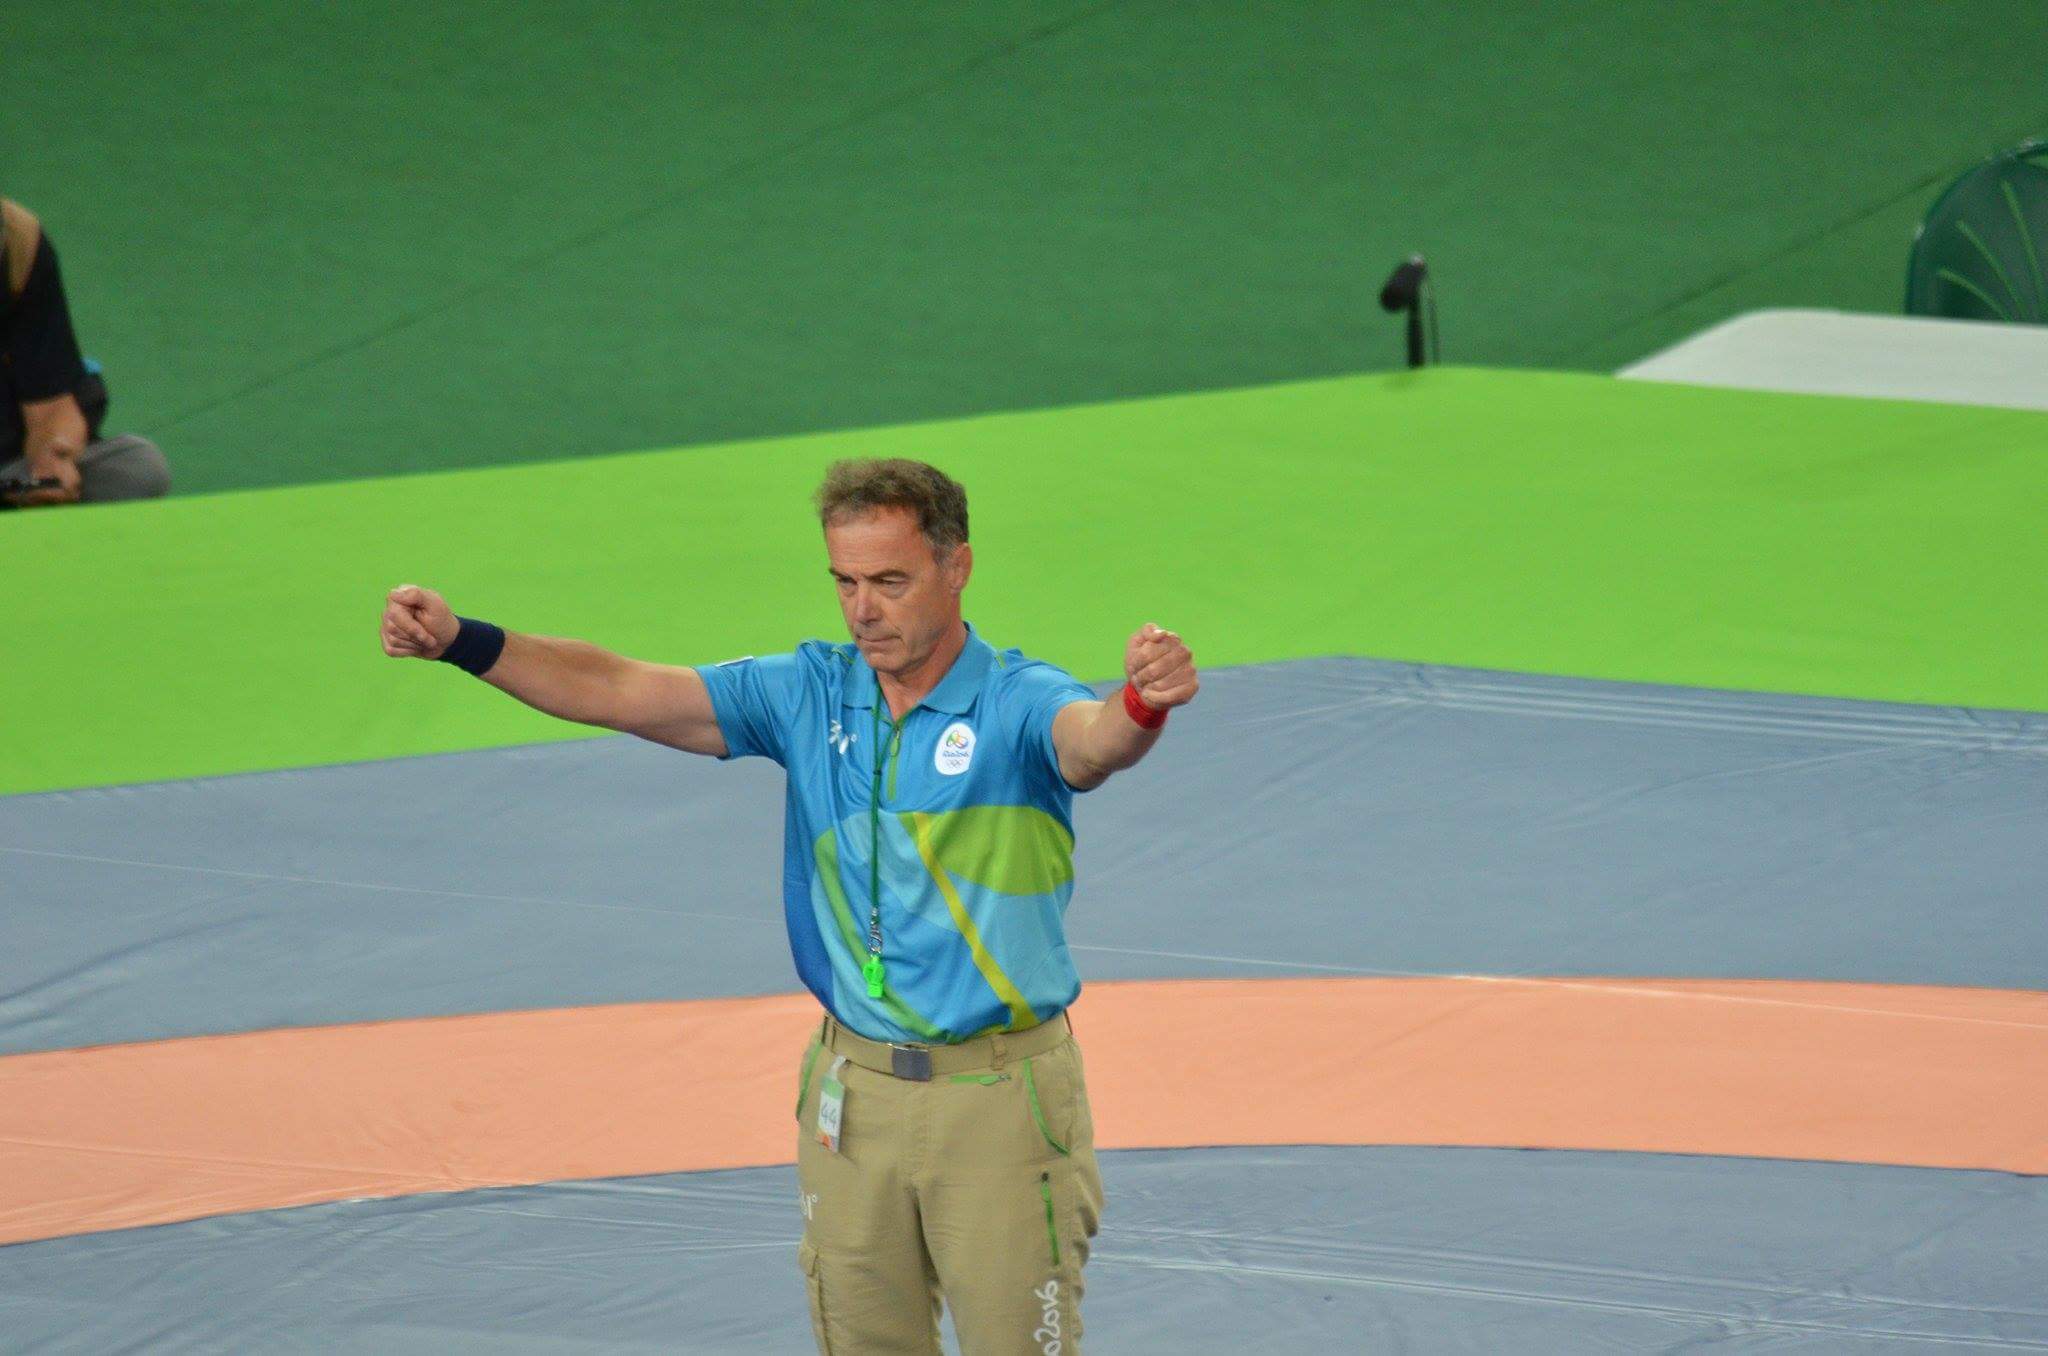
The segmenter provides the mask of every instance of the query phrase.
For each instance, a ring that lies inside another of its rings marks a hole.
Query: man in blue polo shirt
[[[964,490],[934,467],[910,461],[855,461],[833,465],[816,501],[851,643],[807,642],[791,653],[692,668],[641,663],[578,641],[518,634],[453,615],[437,594],[407,584],[389,594],[381,633],[387,655],[447,659],[539,709],[717,757],[769,756],[788,771],[783,901],[796,969],[827,1012],[799,1065],[798,1163],[805,1232],[799,1251],[820,1350],[936,1353],[942,1294],[968,1353],[1079,1351],[1082,1270],[1103,1202],[1081,1060],[1064,1011],[1080,990],[1062,926],[1073,883],[1071,796],[1138,762],[1199,685],[1191,654],[1176,634],[1147,623],[1126,643],[1124,691],[1105,703],[1060,669],[990,645],[962,618],[961,597],[973,569]]]

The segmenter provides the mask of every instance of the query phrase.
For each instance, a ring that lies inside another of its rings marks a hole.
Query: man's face
[[[873,670],[893,676],[922,664],[960,621],[960,595],[971,567],[971,550],[963,543],[945,563],[936,559],[911,510],[887,508],[838,520],[824,530],[830,568],[850,635]]]

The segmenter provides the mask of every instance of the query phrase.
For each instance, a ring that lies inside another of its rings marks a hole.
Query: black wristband
[[[491,623],[458,616],[459,633],[438,658],[443,662],[452,663],[473,675],[482,676],[496,663],[505,645],[505,631]]]

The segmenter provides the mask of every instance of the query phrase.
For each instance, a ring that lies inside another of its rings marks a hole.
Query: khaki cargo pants
[[[922,1073],[923,1057],[858,1037],[827,1017],[804,1051],[798,1105],[798,1164],[804,1232],[799,1251],[818,1349],[827,1356],[940,1353],[940,1297],[950,1306],[965,1356],[1073,1356],[1080,1350],[1082,1271],[1104,1205],[1080,1052],[1064,1015],[1030,1030],[929,1049],[930,1079],[896,1076],[889,1068]],[[841,1054],[837,1078],[845,1091],[838,1153],[820,1143],[816,1134],[821,1087]]]

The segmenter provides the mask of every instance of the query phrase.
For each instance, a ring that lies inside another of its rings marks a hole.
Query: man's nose
[[[852,610],[855,621],[870,622],[880,619],[879,599],[875,593],[863,586],[857,586],[854,592],[852,602]]]

